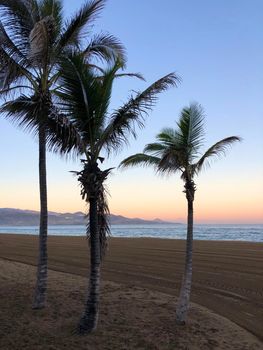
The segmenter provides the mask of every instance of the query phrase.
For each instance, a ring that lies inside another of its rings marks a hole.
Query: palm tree
[[[118,60],[103,70],[91,70],[86,64],[82,53],[74,53],[61,65],[62,73],[60,79],[61,88],[57,93],[60,105],[63,105],[63,111],[79,132],[80,141],[78,152],[82,153],[82,158],[83,169],[76,173],[81,186],[81,194],[89,209],[89,221],[87,227],[87,233],[90,243],[90,272],[88,293],[84,312],[79,322],[77,329],[79,334],[89,333],[96,329],[98,318],[98,313],[100,286],[100,275],[101,263],[106,247],[106,237],[110,230],[108,222],[109,211],[104,183],[113,168],[101,169],[101,164],[111,152],[119,150],[122,145],[126,143],[130,134],[136,136],[135,128],[136,124],[143,128],[145,118],[157,100],[157,95],[171,86],[176,85],[178,79],[174,74],[170,74],[157,81],[145,90],[130,97],[125,104],[111,113],[109,111],[113,83],[115,79],[126,74],[119,73],[123,66]],[[141,77],[137,74],[127,74],[131,76]]]
[[[116,57],[124,61],[124,49],[118,40],[109,34],[102,34],[91,37],[88,42],[84,40],[85,35],[104,6],[106,0],[93,0],[86,2],[76,14],[69,20],[64,23],[62,15],[62,0],[0,0],[0,12],[1,16],[0,27],[0,97],[5,98],[10,97],[10,100],[4,103],[0,111],[20,126],[38,136],[39,150],[40,217],[39,240],[39,255],[36,285],[33,308],[41,308],[45,307],[47,278],[47,234],[48,218],[46,172],[46,148],[66,152],[70,150],[68,141],[70,134],[66,130],[69,125],[65,118],[53,104],[54,91],[58,88],[58,65],[63,57],[74,47],[82,47],[86,61],[92,63],[95,57],[109,61]]]
[[[194,178],[208,164],[211,157],[218,156],[225,154],[227,148],[237,141],[241,141],[239,137],[233,136],[222,139],[213,145],[200,157],[200,148],[202,147],[204,138],[204,113],[202,107],[195,103],[182,109],[176,129],[168,128],[163,129],[157,136],[157,142],[146,145],[144,149],[143,153],[132,155],[121,162],[120,167],[126,167],[138,165],[142,165],[147,166],[152,165],[158,173],[165,174],[170,174],[179,172],[184,183],[184,192],[186,196],[188,206],[187,229],[186,254],[184,271],[179,298],[176,310],[176,322],[179,324],[185,324],[190,297],[192,278],[192,261],[193,239],[193,206],[196,187]]]

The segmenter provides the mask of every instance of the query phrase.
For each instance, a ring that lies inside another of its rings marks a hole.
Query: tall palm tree
[[[64,105],[63,111],[78,130],[81,141],[78,150],[82,155],[83,169],[77,173],[81,188],[81,194],[89,208],[89,221],[87,227],[87,233],[90,243],[90,272],[88,293],[84,312],[79,322],[77,329],[79,333],[88,333],[96,329],[98,318],[98,313],[100,286],[100,276],[101,262],[106,248],[106,237],[110,230],[108,223],[108,217],[109,211],[104,184],[112,169],[113,168],[101,169],[101,165],[106,157],[113,151],[119,150],[122,145],[128,142],[128,135],[136,136],[135,125],[143,127],[145,118],[157,100],[157,95],[171,86],[176,85],[178,79],[174,74],[170,74],[155,82],[145,90],[130,97],[124,105],[110,113],[109,107],[114,79],[126,74],[119,73],[123,66],[118,60],[103,70],[91,70],[86,64],[82,53],[74,53],[61,65],[62,73],[60,79],[61,88],[57,93],[60,105]],[[135,74],[127,74],[132,76]]]
[[[67,140],[70,135],[66,130],[69,125],[65,118],[59,112],[58,108],[54,108],[53,101],[54,92],[58,87],[58,65],[63,57],[74,47],[82,48],[87,62],[93,63],[94,57],[109,61],[116,57],[124,61],[124,49],[118,40],[109,34],[96,35],[84,41],[85,35],[104,6],[106,0],[91,0],[85,3],[77,13],[69,21],[62,21],[62,0],[0,0],[0,13],[1,17],[0,26],[0,97],[11,99],[3,104],[0,111],[4,113],[21,127],[32,132],[38,136],[39,150],[40,217],[39,240],[39,255],[36,286],[33,307],[42,309],[45,305],[47,278],[47,230],[48,220],[47,197],[46,168],[46,148],[48,147],[54,150],[69,151]],[[59,136],[65,137],[63,142]]]
[[[186,196],[188,206],[187,229],[186,254],[184,271],[179,298],[176,310],[176,320],[178,324],[185,324],[190,297],[192,278],[192,261],[193,239],[193,206],[196,188],[194,178],[209,162],[211,157],[219,156],[225,153],[228,147],[237,141],[241,141],[239,137],[233,136],[222,139],[213,145],[200,157],[200,150],[203,144],[204,138],[204,115],[202,107],[195,103],[184,108],[181,112],[177,128],[164,128],[157,136],[157,142],[147,144],[144,149],[143,153],[132,155],[121,162],[120,167],[127,167],[139,165],[149,166],[153,166],[158,173],[165,174],[180,173],[181,177],[184,182],[184,192]]]

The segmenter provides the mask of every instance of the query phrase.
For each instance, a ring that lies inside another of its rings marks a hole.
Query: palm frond
[[[34,91],[34,90],[31,86],[25,85],[21,85],[15,84],[14,86],[6,88],[7,89],[0,89],[0,100],[1,98],[6,100],[7,96],[10,99],[14,99],[19,95],[25,95],[28,93],[33,93]],[[1,84],[0,86],[1,88]]]
[[[19,48],[11,39],[7,32],[2,22],[0,20],[0,38],[1,48],[5,50],[13,59],[19,62],[20,61],[24,61],[26,60],[26,56],[24,54]]]
[[[135,126],[143,127],[145,119],[157,101],[159,94],[164,91],[173,86],[177,86],[180,80],[175,73],[171,73],[160,79],[154,83],[152,85],[142,92],[137,93],[135,97],[132,96],[127,103],[113,113],[111,117],[111,120],[103,133],[100,143],[101,143],[100,147],[105,147],[109,152],[113,149],[120,148],[123,144],[128,143],[128,135],[130,134],[134,137],[136,137]]]
[[[226,153],[229,147],[230,147],[236,142],[240,142],[241,138],[236,136],[232,136],[221,140],[210,147],[199,160],[194,166],[194,169],[196,173],[197,173],[202,170],[202,169],[205,165],[209,166],[209,162],[210,158],[217,157],[225,156]]]
[[[40,114],[41,104],[34,96],[28,96],[22,95],[13,101],[7,102],[1,106],[0,111],[8,119],[21,129],[22,129],[33,134],[33,136],[37,136],[39,128],[39,125],[45,123],[46,135],[47,149],[53,152],[58,152],[62,154],[67,154],[72,151],[73,151],[75,155],[83,153],[83,147],[80,135],[74,124],[64,115],[57,110],[53,105],[50,106],[47,118],[43,121]]]
[[[184,153],[183,153],[179,150],[171,148],[168,147],[165,151],[162,152],[162,156],[158,165],[157,172],[162,173],[160,174],[165,174],[170,175],[168,174],[174,173],[183,169],[185,164],[184,159]]]
[[[140,79],[140,80],[145,81],[145,79],[141,73],[119,73],[121,74],[116,74],[115,77],[116,78],[128,77]]]
[[[167,148],[168,147],[176,148],[178,149],[182,149],[183,147],[181,136],[178,131],[178,130],[171,128],[163,128],[160,133],[156,136],[157,140]]]
[[[53,152],[59,153],[62,155],[66,155],[73,151],[74,155],[78,155],[83,154],[83,146],[80,133],[75,126],[66,116],[61,113],[54,106],[50,106],[50,111],[46,125],[46,129],[47,149]]]
[[[39,19],[36,7],[37,7],[37,0],[0,0],[0,9],[1,21],[6,29],[11,38],[11,39],[24,54],[27,49],[29,44],[28,39],[30,33],[35,23]]]
[[[83,52],[88,61],[91,62],[91,59],[96,58],[104,60],[109,62],[119,60],[124,67],[126,60],[126,56],[125,49],[119,40],[112,35],[103,33],[97,35],[92,38],[88,46],[84,50]]]
[[[100,74],[101,72],[101,76],[97,76],[96,80],[97,79],[103,81],[105,77],[108,73],[110,71],[116,66],[118,69],[115,70],[114,79],[126,77],[136,78],[141,80],[144,81],[145,81],[145,79],[141,73],[126,73],[128,72],[120,73],[116,73],[119,69],[123,69],[123,65],[121,61],[118,59],[117,59],[113,61],[111,65],[107,66],[106,69],[104,68],[99,67],[93,64],[87,63],[88,68],[93,68],[97,70]]]
[[[13,101],[9,101],[3,104],[0,108],[0,113],[3,113],[4,117],[7,118],[17,126],[22,129],[33,134],[35,137],[38,133],[40,123],[38,109],[38,104],[34,100],[34,98],[29,96],[22,95]]]
[[[84,67],[87,68],[84,61],[83,55],[79,52],[75,52],[65,57],[60,63],[60,70],[59,83],[60,87],[58,94],[64,101],[70,103],[64,103],[70,108],[66,111],[69,113],[72,111],[72,116],[80,117],[84,114],[89,112],[89,108],[88,97],[85,85],[93,81],[93,73],[87,69],[83,69]]]
[[[66,22],[64,29],[58,41],[58,49],[60,50],[67,46],[72,45],[79,46],[81,38],[83,37],[85,28],[89,25],[91,25],[98,16],[103,8],[105,4],[105,0],[91,0],[86,2],[70,21]]]
[[[167,149],[166,145],[163,144],[159,142],[155,142],[157,143],[151,143],[146,145],[143,150],[143,153],[149,153],[153,155],[161,158],[163,154],[163,152]]]
[[[61,101],[60,105],[62,109],[74,122],[78,128],[78,129],[82,131],[82,137],[86,140],[87,144],[93,144],[99,136],[102,121],[100,110],[102,107],[102,100],[101,102],[102,95],[107,92],[103,90],[101,81],[97,80],[92,71],[88,67],[82,54],[80,53],[75,53],[65,59],[61,64],[61,73],[59,81],[61,88],[60,90],[55,92]],[[104,108],[107,108],[107,102],[105,99],[105,104]]]
[[[159,154],[161,158],[161,161],[159,165],[159,171],[165,173],[175,172],[184,168],[188,166],[189,162],[188,150],[181,135],[179,130],[171,128],[163,128],[160,133],[156,137],[158,141],[155,147],[159,146]],[[152,147],[146,147],[146,151],[150,151]]]
[[[1,43],[0,50],[0,88],[5,89],[13,83],[17,82],[18,79],[26,75],[29,79],[32,78],[32,75],[28,68],[30,64],[27,58],[24,54],[16,44],[11,38],[7,32],[2,22],[0,20],[0,45]],[[31,79],[32,82],[35,79]]]
[[[149,166],[149,165],[153,166],[157,168],[159,164],[161,158],[153,156],[145,154],[146,153],[139,153],[128,157],[121,162],[119,166],[119,168],[124,168],[136,166],[138,165],[143,166]]]
[[[27,71],[22,67],[11,57],[6,53],[4,49],[0,47],[0,89],[6,89],[13,83],[17,81],[25,75],[23,74]],[[31,72],[27,72],[29,77],[30,75],[31,77]]]
[[[168,150],[160,156],[155,155],[155,156],[144,153],[139,153],[126,158],[120,163],[119,168],[124,168],[138,166],[143,166],[147,167],[152,165],[156,172],[160,174],[167,174],[177,172],[178,170],[181,171],[181,165],[176,154]]]
[[[97,107],[94,111],[94,116],[96,117],[97,123],[97,129],[102,129],[104,126],[105,120],[106,118],[112,92],[112,88],[114,80],[116,76],[116,72],[121,68],[122,68],[122,65],[118,59],[114,63],[105,70],[103,76],[99,77],[99,79],[100,85],[97,85],[97,93],[99,94]]]
[[[179,127],[178,134],[180,135],[181,143],[188,152],[189,162],[191,162],[194,157],[198,154],[199,150],[203,143],[204,137],[204,114],[202,106],[196,103],[191,103],[190,107],[186,107],[182,110],[178,124],[178,129]]]

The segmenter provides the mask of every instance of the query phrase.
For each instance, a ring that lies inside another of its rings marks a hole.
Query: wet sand
[[[205,241],[196,241],[194,245],[194,257],[192,301],[208,308],[216,313],[229,319],[258,337],[263,341],[263,243]],[[138,287],[164,293],[169,296],[177,296],[179,289],[184,260],[184,252],[185,246],[184,241],[175,240],[140,238],[111,238],[107,255],[103,267],[103,280],[125,285],[129,288]],[[88,271],[88,244],[86,239],[82,237],[61,237],[49,236],[49,269],[65,272],[87,277]],[[24,235],[6,235],[0,234],[0,258],[36,265],[37,259],[37,237]]]

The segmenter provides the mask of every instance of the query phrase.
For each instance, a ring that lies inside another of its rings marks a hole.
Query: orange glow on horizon
[[[187,214],[187,206],[185,196],[182,191],[183,185],[181,181],[174,181],[174,179],[163,179],[151,177],[142,183],[132,180],[115,177],[109,185],[109,204],[111,213],[132,218],[136,217],[151,220],[157,218],[169,221],[186,222]],[[262,206],[263,188],[258,186],[257,182],[245,186],[242,180],[235,180],[228,178],[226,183],[212,178],[209,182],[203,181],[198,184],[194,206],[194,212],[195,222],[214,223],[263,223],[263,210]],[[67,186],[58,182],[49,184],[48,191],[49,195],[48,200],[49,211],[66,212],[86,211],[87,207],[80,197],[79,188],[74,178]],[[39,210],[39,204],[38,183],[32,184],[27,184],[11,192],[8,187],[1,188],[0,207],[7,207],[24,209]]]

